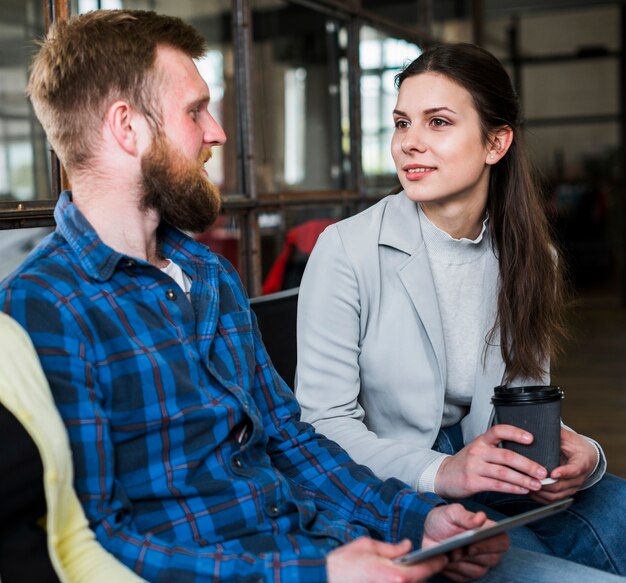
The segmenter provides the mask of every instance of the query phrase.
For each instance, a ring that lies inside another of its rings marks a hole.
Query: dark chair
[[[0,528],[0,581],[8,583],[35,581],[42,583],[59,583],[48,553],[46,532],[40,523],[47,510],[43,481],[44,470],[39,452],[35,443],[25,428],[4,405],[0,402],[0,442],[3,448],[0,458]]]
[[[290,388],[294,388],[297,353],[296,352],[296,323],[298,292],[299,288],[294,288],[287,290],[251,298],[250,303],[256,315],[264,344],[271,359],[277,371]]]

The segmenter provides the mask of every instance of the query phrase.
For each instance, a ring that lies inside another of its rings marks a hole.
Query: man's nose
[[[219,123],[215,120],[213,116],[209,114],[208,122],[204,132],[204,142],[211,146],[218,146],[222,145],[227,141],[227,137],[223,129]]]

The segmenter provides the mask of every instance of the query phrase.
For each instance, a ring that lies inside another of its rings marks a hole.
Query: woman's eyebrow
[[[444,106],[429,108],[423,111],[423,114],[430,115],[445,111],[449,112],[453,114],[457,114],[454,110],[448,107]],[[398,109],[393,109],[393,115],[404,117],[408,117],[408,114]]]
[[[438,107],[430,108],[424,111],[425,114],[430,115],[441,112],[442,111],[447,111],[453,114],[456,114],[456,112],[450,108],[445,106],[440,106],[442,107]]]

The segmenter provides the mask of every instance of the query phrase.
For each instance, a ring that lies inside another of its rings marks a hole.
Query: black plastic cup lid
[[[494,394],[491,400],[493,404],[502,405],[528,404],[546,401],[552,401],[562,399],[564,395],[563,391],[557,386],[530,386],[508,387],[504,385],[495,387]]]

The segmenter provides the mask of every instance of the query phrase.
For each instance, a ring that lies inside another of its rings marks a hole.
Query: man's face
[[[143,196],[142,201],[144,208],[151,208],[157,211],[162,219],[182,230],[197,232],[204,231],[215,219],[219,211],[220,197],[217,187],[209,181],[204,165],[211,156],[211,148],[222,144],[227,140],[223,130],[208,112],[209,91],[192,60],[180,51],[166,47],[158,47],[156,65],[160,81],[157,89],[160,102],[161,123],[141,161]]]

